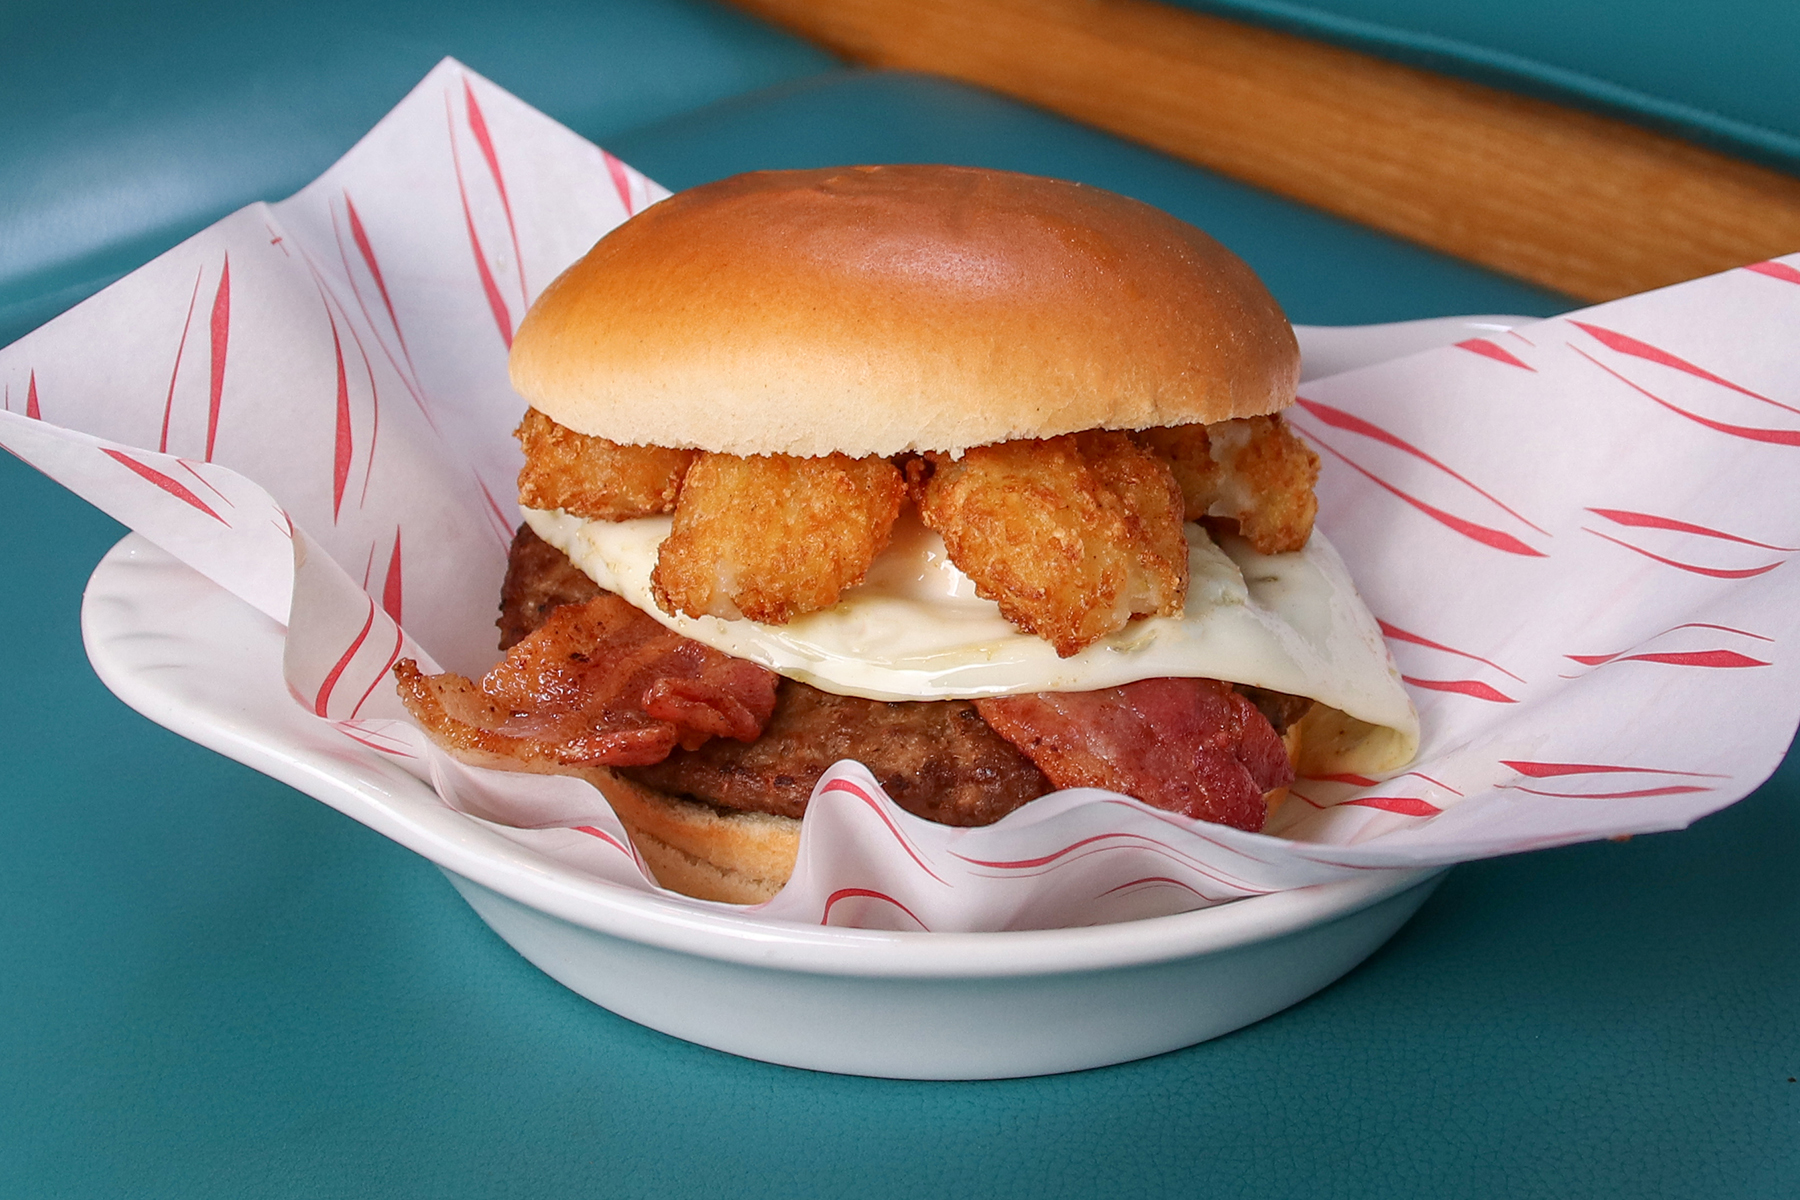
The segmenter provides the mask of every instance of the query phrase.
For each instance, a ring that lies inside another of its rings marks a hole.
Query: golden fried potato
[[[1309,540],[1317,508],[1314,486],[1319,472],[1318,456],[1288,429],[1278,414],[1200,425],[1143,430],[1133,438],[1168,463],[1182,490],[1187,520],[1218,519],[1234,522],[1239,532],[1261,553],[1270,554],[1298,550]]]
[[[542,509],[560,509],[577,517],[618,521],[672,511],[681,480],[697,452],[652,446],[626,446],[603,438],[579,434],[558,424],[535,409],[529,409],[515,433],[525,451],[526,463],[519,476],[519,500],[525,506]]]
[[[835,604],[842,590],[861,581],[875,556],[886,546],[906,491],[899,469],[883,458],[754,456],[702,453],[686,473],[675,508],[672,533],[662,544],[652,581],[657,602],[666,612],[744,618],[775,625]]]
[[[1092,431],[1076,435],[1080,455],[1104,488],[1121,501],[1131,544],[1137,551],[1137,562],[1127,575],[1128,587],[1125,599],[1133,614],[1174,615],[1182,610],[1188,579],[1188,546],[1183,532],[1184,504],[1181,492],[1167,466],[1119,433]]]
[[[1246,509],[1236,514],[1241,533],[1263,554],[1300,550],[1309,540],[1318,506],[1314,489],[1320,470],[1319,456],[1289,430],[1278,416],[1247,419],[1253,430],[1231,457],[1231,469],[1253,499]],[[1215,445],[1231,446],[1226,439],[1215,437]]]
[[[1186,597],[1188,559],[1179,489],[1166,465],[1121,434],[1097,432],[1038,440],[1019,440],[972,449],[958,459],[933,454],[930,472],[912,470],[921,516],[944,538],[951,560],[974,581],[979,595],[997,602],[1008,621],[1049,641],[1064,658],[1124,627],[1133,616],[1179,614]]]
[[[1179,426],[1151,428],[1132,433],[1132,439],[1168,464],[1183,496],[1185,521],[1197,521],[1206,517],[1223,481],[1225,470],[1212,456],[1207,426],[1202,423]]]

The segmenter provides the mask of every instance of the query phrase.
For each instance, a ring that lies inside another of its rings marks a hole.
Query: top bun
[[[991,170],[915,165],[749,173],[698,187],[655,204],[609,233],[544,291],[519,328],[511,356],[512,383],[533,406],[565,427],[620,442],[749,454],[884,456],[910,450],[959,451],[977,445],[1099,428],[1126,430],[1252,416],[1282,409],[1293,400],[1300,367],[1296,340],[1277,303],[1246,264],[1198,229],[1141,202],[1080,184]]]

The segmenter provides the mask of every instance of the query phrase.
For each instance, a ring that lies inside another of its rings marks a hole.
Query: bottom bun
[[[659,886],[696,898],[740,904],[755,904],[771,899],[788,881],[797,859],[801,822],[794,818],[765,813],[725,809],[646,788],[607,770],[583,773],[602,791]]]

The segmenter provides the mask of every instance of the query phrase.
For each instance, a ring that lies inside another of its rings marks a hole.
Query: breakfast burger
[[[395,668],[405,704],[440,746],[472,765],[585,777],[604,793],[660,884],[702,898],[755,903],[789,878],[813,785],[839,760],[860,760],[902,809],[944,825],[983,826],[1058,788],[1099,787],[1196,819],[1257,831],[1299,772],[1376,772],[1401,766],[1417,749],[1417,722],[1378,631],[1336,554],[1313,528],[1318,457],[1282,423],[1298,382],[1298,345],[1279,307],[1249,268],[1204,233],[1152,207],[1093,187],[1009,173],[938,166],[885,166],[746,174],[677,194],[623,223],[548,287],[521,325],[511,353],[511,380],[530,405],[521,424],[520,527],[502,593],[502,660],[481,680]]]

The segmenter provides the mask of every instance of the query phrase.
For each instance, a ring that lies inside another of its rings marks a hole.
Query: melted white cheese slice
[[[1304,696],[1394,733],[1380,757],[1398,765],[1411,758],[1418,744],[1418,721],[1378,629],[1333,547],[1316,531],[1303,551],[1271,556],[1258,554],[1239,537],[1215,543],[1199,525],[1188,523],[1191,579],[1183,617],[1141,619],[1070,658],[1059,658],[1048,642],[1011,626],[994,603],[976,596],[973,582],[950,562],[941,539],[908,513],[896,524],[892,541],[861,584],[845,591],[838,604],[780,625],[663,613],[653,599],[650,577],[671,522],[667,516],[619,522],[590,521],[555,511],[523,509],[528,524],[593,579],[680,634],[830,692],[886,701],[953,699],[1037,692],[1094,690],[1154,677],[1206,677]]]

